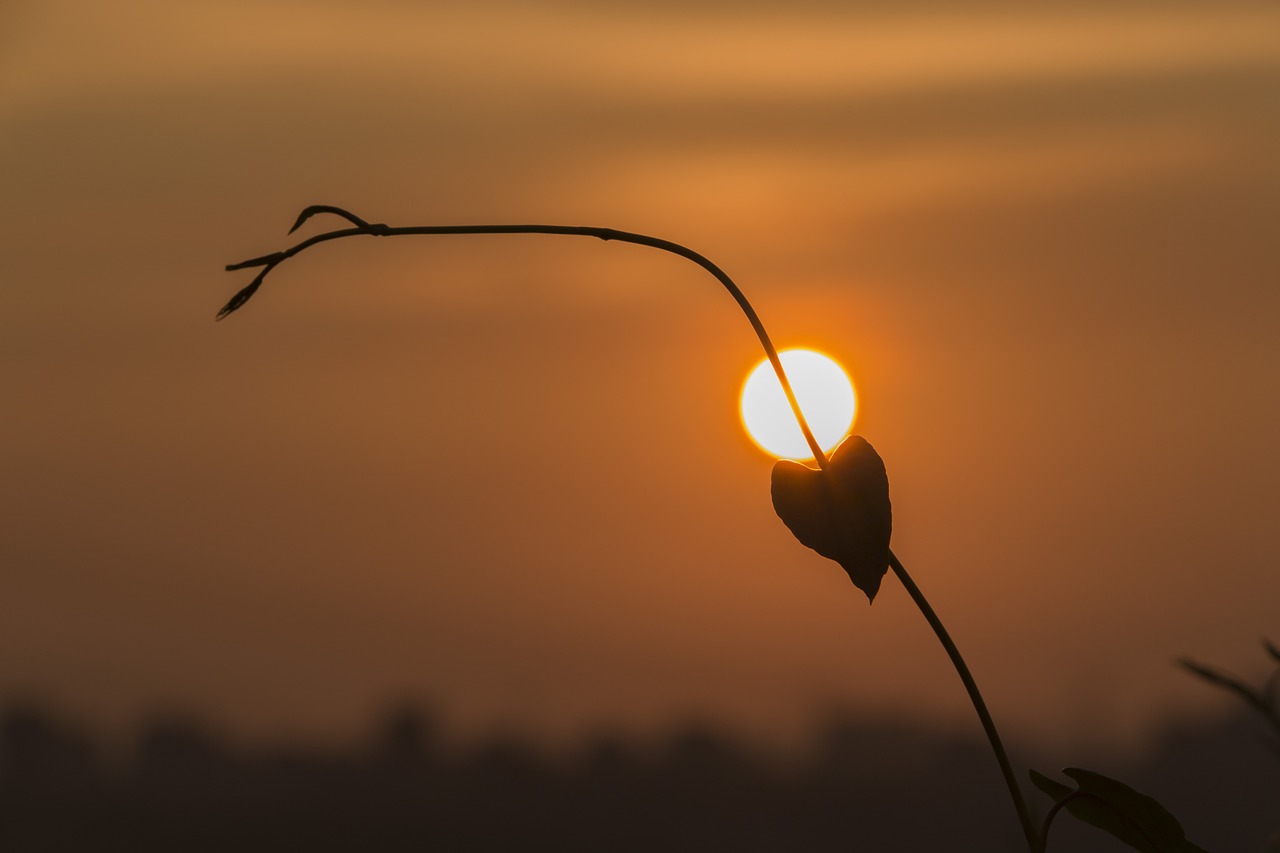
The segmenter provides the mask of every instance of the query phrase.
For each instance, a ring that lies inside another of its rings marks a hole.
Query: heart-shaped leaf
[[[843,441],[831,455],[828,470],[816,470],[789,460],[779,460],[772,470],[771,491],[775,511],[802,544],[837,562],[845,569],[853,583],[873,601],[888,567],[891,530],[891,508],[886,470],[881,458],[866,440],[859,436],[851,436]]]
[[[1102,774],[1078,768],[1067,768],[1062,771],[1078,784],[1075,789],[1033,771],[1031,777],[1034,784],[1058,802],[1065,801],[1067,810],[1077,818],[1107,832],[1134,849],[1148,853],[1207,853],[1202,848],[1187,840],[1182,825],[1158,801]]]

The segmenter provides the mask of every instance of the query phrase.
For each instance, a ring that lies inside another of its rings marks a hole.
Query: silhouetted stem
[[[1062,799],[1055,802],[1046,815],[1042,824],[1040,832],[1040,836],[1042,843],[1041,851],[1047,851],[1049,835],[1051,826],[1058,813],[1066,807],[1073,801],[1081,796],[1081,792],[1075,791]]]
[[[1034,853],[1042,853],[1043,842],[1034,825],[1028,808],[997,730],[978,687],[957,647],[939,618],[901,562],[891,551],[890,556],[890,566],[932,629],[945,650],[958,674],[971,700],[998,763],[1016,810],[1030,850]]]
[[[227,266],[228,271],[252,267],[264,267],[252,283],[235,295],[216,317],[220,320],[236,310],[250,298],[269,272],[282,262],[314,245],[332,240],[361,235],[382,237],[424,235],[501,234],[543,234],[585,236],[646,246],[680,256],[694,262],[715,277],[733,297],[753,328],[780,382],[792,411],[819,466],[825,470],[828,461],[812,432],[799,405],[776,350],[757,314],[740,289],[726,273],[704,256],[677,243],[641,234],[606,228],[533,224],[513,225],[470,225],[393,227],[382,224],[370,224],[341,209],[330,206],[315,206],[304,211],[295,225],[295,229],[314,213],[333,213],[353,222],[356,226],[315,235],[283,251]]]
[[[584,236],[635,244],[661,250],[690,260],[714,276],[733,297],[753,328],[780,382],[792,411],[818,466],[825,471],[829,468],[829,461],[814,437],[783,368],[778,353],[757,314],[740,289],[726,273],[704,256],[677,243],[641,234],[605,228],[532,224],[516,225],[471,225],[394,227],[383,224],[372,224],[340,208],[317,204],[302,211],[290,234],[314,214],[325,213],[340,216],[354,226],[315,235],[283,251],[226,266],[228,271],[256,267],[262,268],[250,284],[235,294],[216,316],[220,320],[236,310],[251,298],[270,272],[282,262],[319,243],[360,235],[381,237],[422,235],[537,234]],[[1004,776],[1032,853],[1042,853],[1043,843],[1034,826],[993,721],[963,658],[940,620],[898,559],[890,551],[890,566],[934,631],[958,673],[973,704]]]

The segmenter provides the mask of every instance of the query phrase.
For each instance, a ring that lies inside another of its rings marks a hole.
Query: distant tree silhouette
[[[155,717],[144,724],[129,760],[106,768],[86,732],[39,705],[13,704],[0,717],[0,851],[115,850],[138,851],[419,850],[696,851],[847,851],[854,835],[861,850],[906,851],[964,848],[999,853],[1021,849],[1022,841],[1012,827],[989,820],[1000,793],[989,785],[989,758],[980,739],[940,735],[902,720],[870,720],[835,714],[817,734],[811,751],[781,761],[707,724],[680,727],[649,747],[620,733],[597,735],[555,755],[511,735],[497,735],[466,749],[449,748],[432,715],[409,703],[396,704],[377,720],[360,751],[272,746],[237,752],[208,723],[181,716]],[[1244,717],[1170,729],[1148,761],[1125,772],[1178,807],[1189,827],[1220,851],[1262,851],[1280,798],[1280,768],[1256,747],[1257,725]],[[1117,850],[1094,835],[1066,832],[1054,838],[1054,852]]]

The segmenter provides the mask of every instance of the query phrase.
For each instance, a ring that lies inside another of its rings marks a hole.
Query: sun
[[[789,349],[778,354],[800,405],[820,447],[826,452],[834,448],[851,430],[858,403],[851,381],[841,366],[828,356],[810,349]],[[766,358],[753,369],[743,385],[740,410],[744,425],[751,438],[766,452],[779,457],[800,460],[813,458],[813,453],[804,438],[770,362]]]

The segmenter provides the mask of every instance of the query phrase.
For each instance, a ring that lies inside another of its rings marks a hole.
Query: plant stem
[[[261,266],[256,278],[232,297],[217,315],[222,319],[240,307],[251,298],[267,275],[282,262],[319,243],[355,236],[393,237],[398,236],[485,234],[542,234],[584,236],[645,246],[677,255],[693,262],[714,276],[732,296],[752,326],[779,380],[794,415],[820,469],[829,470],[829,461],[816,440],[799,405],[776,350],[756,312],[740,289],[726,273],[704,256],[680,244],[646,235],[606,228],[536,224],[498,225],[400,226],[370,223],[340,208],[328,205],[314,205],[302,212],[290,233],[316,213],[339,215],[354,226],[317,234],[285,250],[227,266],[228,271]],[[930,625],[949,656],[971,699],[1003,774],[1032,853],[1043,853],[1043,842],[1035,828],[993,721],[963,658],[938,617],[897,557],[890,551],[890,566]]]
[[[262,269],[252,283],[236,294],[217,314],[219,321],[236,310],[252,296],[266,276],[280,263],[314,245],[332,240],[355,236],[393,237],[398,236],[533,234],[584,236],[639,245],[664,251],[690,260],[714,276],[731,295],[753,328],[779,380],[792,411],[820,468],[827,469],[828,461],[801,410],[778,354],[761,321],[742,291],[725,272],[703,255],[675,242],[637,233],[599,227],[549,225],[543,224],[415,226],[390,226],[383,224],[371,224],[342,209],[327,205],[317,205],[305,209],[295,225],[294,230],[315,213],[331,213],[342,217],[355,226],[317,234],[283,251],[226,266],[228,272],[256,266]]]
[[[1041,851],[1047,850],[1047,845],[1050,829],[1053,821],[1059,812],[1073,801],[1081,796],[1081,792],[1075,791],[1062,799],[1054,803],[1046,815],[1042,824],[1040,832],[1041,844],[1042,844]]]
[[[939,618],[901,562],[891,550],[889,558],[890,566],[932,629],[945,650],[958,674],[971,700],[998,763],[1016,810],[1030,850],[1034,853],[1041,853],[1044,844],[1033,823],[1031,816],[996,728],[978,687],[957,647]]]

